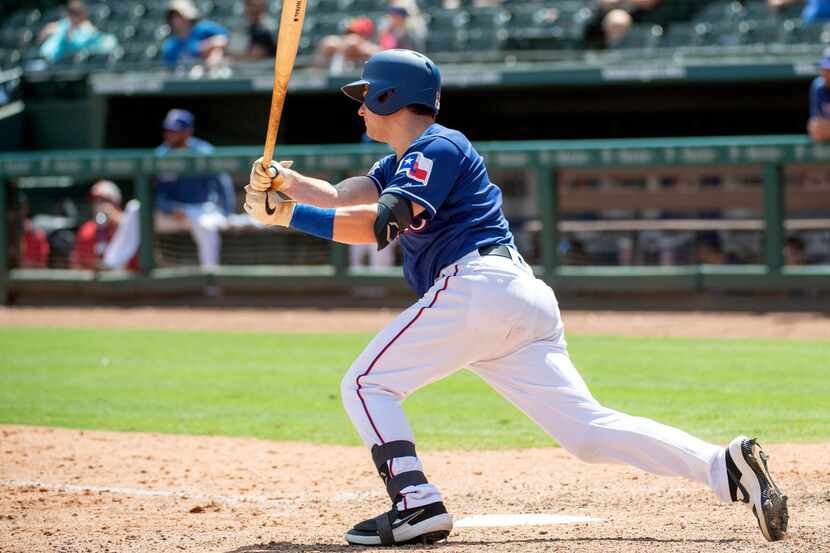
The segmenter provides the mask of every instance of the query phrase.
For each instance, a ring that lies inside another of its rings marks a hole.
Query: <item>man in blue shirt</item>
[[[219,231],[227,226],[227,216],[235,211],[235,195],[230,177],[226,174],[188,175],[184,176],[163,174],[157,177],[156,187],[154,225],[158,232],[190,231],[195,243],[201,268],[211,269],[219,265],[221,239]],[[188,150],[204,155],[211,155],[214,146],[193,136],[195,120],[193,114],[186,110],[174,109],[169,111],[162,124],[163,142],[156,150],[157,156],[166,156],[171,152]],[[133,199],[127,205],[118,228],[104,255],[103,263],[107,268],[122,269],[137,251],[140,239],[139,202]]]
[[[830,82],[830,48],[825,50],[824,55],[820,63],[820,76],[816,77],[812,82],[810,92],[810,117],[808,123],[808,133],[814,141],[823,141],[830,140],[830,88],[827,87]]]
[[[344,93],[358,102],[369,138],[389,145],[394,153],[378,161],[366,175],[348,178],[336,186],[301,174],[284,165],[255,163],[246,190],[245,210],[262,224],[281,225],[343,243],[373,243],[382,249],[399,239],[403,250],[404,275],[420,299],[391,322],[366,347],[343,378],[340,388],[343,404],[372,458],[392,503],[392,510],[356,525],[344,536],[350,544],[377,546],[417,542],[430,543],[446,538],[453,527],[439,488],[427,480],[401,403],[411,392],[467,366],[543,428],[566,449],[585,461],[626,463],[657,474],[682,476],[708,486],[721,501],[739,501],[751,504],[763,535],[770,541],[780,539],[787,527],[786,498],[767,475],[765,455],[756,441],[739,435],[726,447],[710,444],[679,430],[602,406],[592,395],[569,358],[562,320],[554,291],[535,276],[515,248],[514,240],[502,210],[502,192],[489,178],[484,161],[464,135],[434,122],[440,106],[440,72],[431,60],[410,50],[389,50],[373,55],[364,67],[362,79],[343,87]],[[292,199],[284,201],[273,187]]]
[[[167,65],[174,66],[178,64],[202,61],[209,67],[215,66],[222,61],[228,42],[228,33],[226,29],[217,23],[206,20],[198,20],[199,12],[190,0],[171,0],[167,14],[167,21],[173,30],[173,35],[166,39],[162,46],[162,59]]]

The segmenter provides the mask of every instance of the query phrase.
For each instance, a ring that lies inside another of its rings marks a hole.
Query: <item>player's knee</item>
[[[354,365],[346,374],[342,377],[340,389],[341,391],[341,398],[345,406],[358,400],[357,392],[358,388],[357,378],[360,373],[356,371]]]

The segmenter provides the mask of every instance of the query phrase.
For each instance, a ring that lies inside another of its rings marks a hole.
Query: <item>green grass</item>
[[[363,334],[291,334],[50,329],[0,327],[0,423],[44,425],[91,429],[247,436],[339,444],[358,444],[357,437],[339,401],[339,379],[371,337]],[[601,402],[620,410],[672,424],[708,440],[722,442],[741,432],[762,437],[766,441],[827,440],[830,434],[830,342],[802,341],[657,339],[612,337],[571,337],[570,353],[595,395]],[[551,445],[550,438],[470,372],[463,371],[417,392],[404,404],[422,448],[521,447]]]

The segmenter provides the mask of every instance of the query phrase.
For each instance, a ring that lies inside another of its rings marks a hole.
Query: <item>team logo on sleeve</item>
[[[420,152],[417,152],[406,155],[401,161],[396,173],[404,173],[411,179],[419,182],[426,186],[428,182],[433,166],[433,161],[425,156]]]

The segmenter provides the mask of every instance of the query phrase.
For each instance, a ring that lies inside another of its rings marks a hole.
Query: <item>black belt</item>
[[[512,258],[510,251],[508,247],[504,245],[488,245],[490,246],[485,246],[478,249],[478,253],[482,256],[492,255],[504,257],[509,259],[513,259]]]

